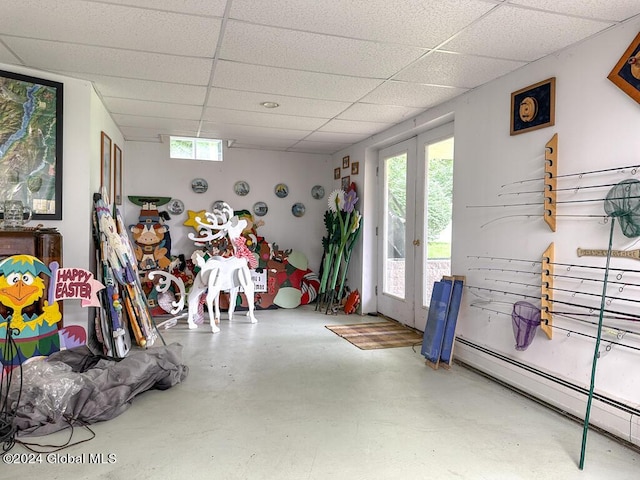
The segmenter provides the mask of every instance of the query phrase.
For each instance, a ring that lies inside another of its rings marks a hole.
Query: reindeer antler
[[[223,203],[222,209],[214,209],[213,212],[206,212],[205,215],[207,222],[203,222],[200,217],[195,217],[194,220],[201,228],[197,236],[190,232],[188,236],[192,241],[205,242],[209,242],[221,238],[227,234],[232,226],[233,209],[226,203]],[[212,232],[216,230],[216,234]],[[206,231],[204,234],[202,230]]]

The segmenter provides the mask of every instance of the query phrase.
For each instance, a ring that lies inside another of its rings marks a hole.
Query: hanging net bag
[[[604,208],[607,215],[618,218],[623,234],[627,237],[631,238],[640,236],[640,181],[633,179],[628,179],[620,182],[609,190],[605,200]]]
[[[526,350],[532,342],[535,335],[540,324],[541,310],[530,303],[523,301],[519,301],[514,304],[512,314],[512,324],[516,342],[515,349],[521,351]]]

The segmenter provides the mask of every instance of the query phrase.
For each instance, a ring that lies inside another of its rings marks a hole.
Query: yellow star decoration
[[[188,219],[182,225],[193,227],[198,233],[200,227],[196,220],[195,221],[196,217],[199,217],[201,222],[202,221],[206,222],[206,210],[202,210],[197,212],[189,210],[187,210],[188,215]]]

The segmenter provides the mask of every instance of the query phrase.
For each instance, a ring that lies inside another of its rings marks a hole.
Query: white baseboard
[[[547,379],[529,372],[460,342],[456,342],[455,359],[460,361],[494,378],[528,394],[573,416],[583,420],[586,412],[587,396]],[[640,446],[640,419],[636,416],[593,398],[589,420],[590,424],[595,426],[623,440]]]

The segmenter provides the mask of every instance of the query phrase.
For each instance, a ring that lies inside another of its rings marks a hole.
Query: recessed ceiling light
[[[266,101],[268,102],[262,102],[261,105],[262,106],[266,108],[270,108],[270,109],[279,107],[280,106],[278,103],[274,102]]]

